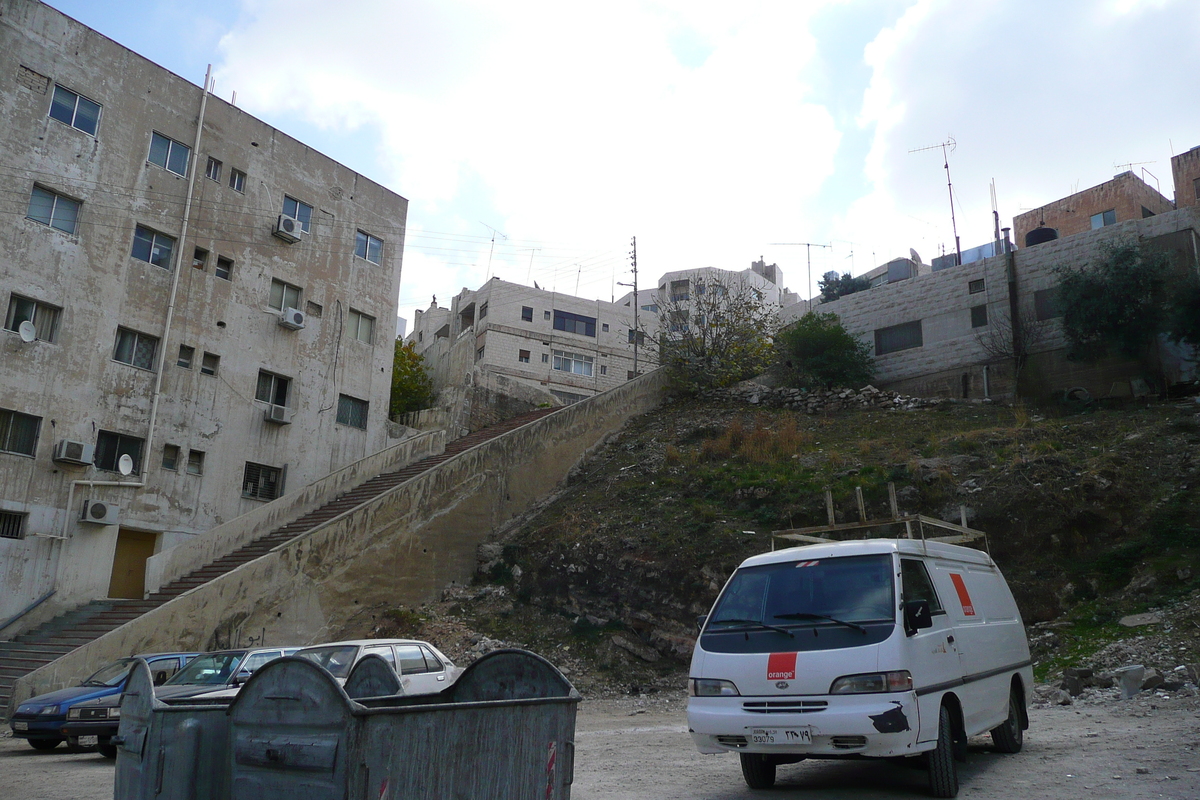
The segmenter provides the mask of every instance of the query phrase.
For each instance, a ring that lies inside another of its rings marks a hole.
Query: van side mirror
[[[696,626],[697,634],[699,634],[703,628],[706,623],[707,619],[707,615],[699,615],[696,620]]]
[[[929,601],[925,599],[906,601],[904,608],[904,621],[906,636],[914,636],[918,630],[932,627],[932,618]]]

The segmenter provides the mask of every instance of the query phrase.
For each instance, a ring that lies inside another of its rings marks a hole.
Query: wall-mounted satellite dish
[[[128,454],[122,454],[118,460],[118,470],[122,476],[129,476],[133,470],[133,458]]]
[[[31,343],[36,340],[37,336],[36,327],[32,321],[26,320],[19,324],[18,329],[18,333],[22,341],[26,343]]]

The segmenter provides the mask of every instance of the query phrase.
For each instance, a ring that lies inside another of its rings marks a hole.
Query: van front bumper
[[[884,757],[913,755],[932,748],[934,742],[918,744],[919,721],[916,697],[913,692],[879,694],[810,696],[803,700],[827,703],[823,709],[801,713],[764,713],[746,711],[742,704],[780,701],[781,697],[690,697],[687,714],[690,733],[700,753],[745,752],[816,756],[852,756]],[[754,743],[754,730],[779,731],[774,743]]]

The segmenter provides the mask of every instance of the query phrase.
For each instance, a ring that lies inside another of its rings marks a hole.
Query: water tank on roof
[[[1029,247],[1058,239],[1058,233],[1055,229],[1044,226],[1040,226],[1030,231],[1025,235],[1025,247]]]

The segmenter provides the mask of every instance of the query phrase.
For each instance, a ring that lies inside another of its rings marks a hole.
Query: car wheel
[[[769,789],[774,785],[776,776],[776,764],[763,755],[754,753],[740,753],[740,757],[742,773],[747,784],[751,789]]]
[[[63,740],[59,738],[47,739],[31,739],[27,740],[32,748],[39,750],[50,750],[56,748]]]
[[[940,708],[937,747],[928,753],[928,772],[932,797],[952,798],[957,796],[959,789],[956,763],[954,757],[954,733],[951,713],[948,707],[944,705]]]
[[[1009,702],[1008,716],[1005,722],[990,731],[995,750],[1002,753],[1016,753],[1021,750],[1023,743],[1023,734],[1020,711],[1021,697],[1017,688],[1013,687],[1010,693]]]
[[[117,756],[117,748],[114,744],[105,743],[103,744],[98,744],[97,747],[98,752],[103,756],[110,759],[115,759]]]

